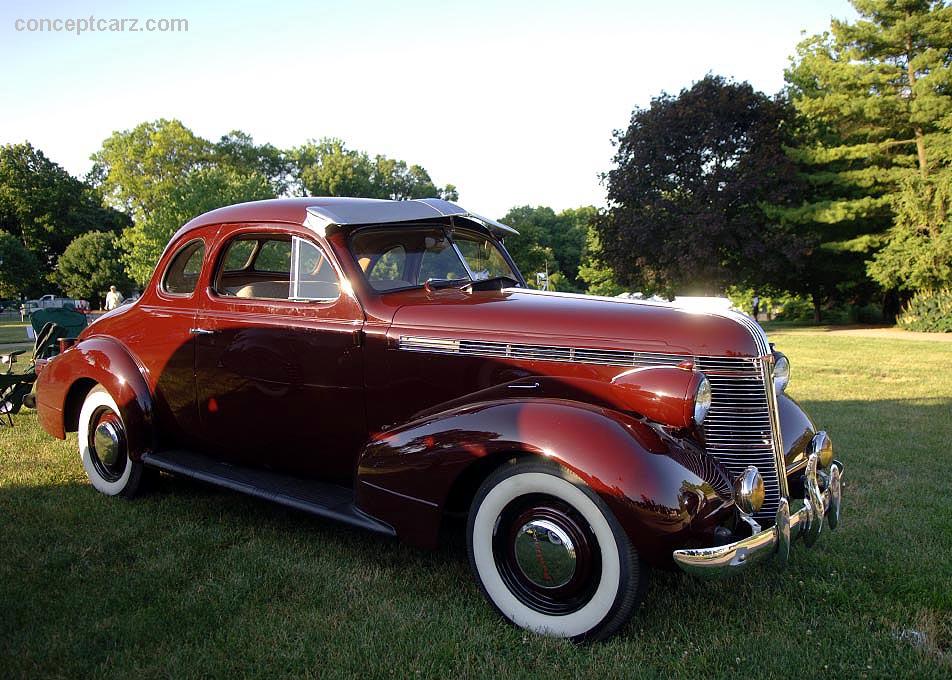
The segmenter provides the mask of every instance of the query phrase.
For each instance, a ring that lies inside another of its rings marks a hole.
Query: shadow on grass
[[[348,650],[353,663],[386,674],[394,657],[406,665],[435,648],[430,671],[452,672],[461,661],[445,650],[473,644],[498,656],[502,676],[520,675],[520,661],[508,649],[538,650],[536,671],[557,674],[552,645],[504,625],[482,599],[469,573],[461,523],[452,524],[441,549],[431,553],[185,478],[162,475],[152,491],[134,502],[104,497],[80,482],[5,485],[0,491],[4,546],[0,564],[0,648],[19,670],[68,675],[88,662],[104,671],[121,656],[120,668],[135,669],[138,662],[122,641],[110,640],[120,629],[154,641],[156,650],[189,649],[152,669],[162,674],[189,667],[215,672],[193,656],[221,649],[239,659],[269,646],[306,665],[316,653],[287,638],[290,628],[322,649],[329,643]],[[886,672],[940,676],[949,666],[952,565],[952,471],[946,451],[952,435],[952,399],[805,402],[816,423],[830,431],[848,476],[842,529],[824,533],[815,547],[796,546],[786,572],[767,564],[730,581],[707,583],[673,572],[654,572],[647,599],[631,626],[619,637],[589,653],[559,644],[557,657],[571,672],[583,672],[596,656],[609,668],[614,655],[658,673],[691,673],[712,665],[741,672],[748,661],[774,675],[800,666],[804,636],[810,635],[814,657],[826,660],[830,673]],[[914,647],[902,632],[922,628],[930,620],[928,646]],[[374,626],[376,639],[365,639],[367,626]]]

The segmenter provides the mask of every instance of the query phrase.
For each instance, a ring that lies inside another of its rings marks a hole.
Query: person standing
[[[753,319],[758,321],[758,316],[760,309],[760,300],[759,295],[755,294],[752,303]]]
[[[117,291],[116,285],[111,285],[109,291],[106,295],[105,304],[105,310],[110,311],[118,307],[121,303],[123,298],[121,293]]]

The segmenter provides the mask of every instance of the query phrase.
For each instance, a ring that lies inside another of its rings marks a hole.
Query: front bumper
[[[676,550],[673,554],[674,561],[681,569],[693,575],[708,578],[721,578],[741,572],[751,565],[773,556],[784,566],[788,560],[792,541],[802,537],[807,546],[813,545],[819,536],[825,519],[832,530],[839,525],[842,492],[843,465],[835,460],[827,473],[818,471],[819,460],[817,454],[810,454],[805,471],[805,486],[806,496],[803,507],[791,513],[787,499],[781,499],[774,526],[737,542],[708,548]]]

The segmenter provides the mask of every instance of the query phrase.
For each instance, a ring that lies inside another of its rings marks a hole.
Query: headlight
[[[703,422],[711,406],[712,396],[710,384],[709,380],[702,373],[695,393],[693,418],[696,425],[700,426]]]
[[[790,362],[784,354],[777,352],[775,354],[776,359],[773,372],[775,389],[779,393],[784,391],[790,379]]]

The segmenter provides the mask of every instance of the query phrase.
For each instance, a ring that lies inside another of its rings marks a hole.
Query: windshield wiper
[[[467,289],[471,292],[480,291],[500,290],[510,287],[520,287],[519,282],[511,277],[503,275],[472,281],[468,281],[462,288]]]
[[[429,291],[430,290],[453,288],[460,288],[472,282],[468,279],[454,279],[428,278],[424,284],[424,288]]]
[[[521,285],[518,281],[511,277],[507,276],[497,276],[484,279],[475,280],[459,278],[460,279],[446,279],[430,278],[425,282],[424,287],[428,290],[455,288],[471,292],[498,290],[509,287],[517,287]]]

